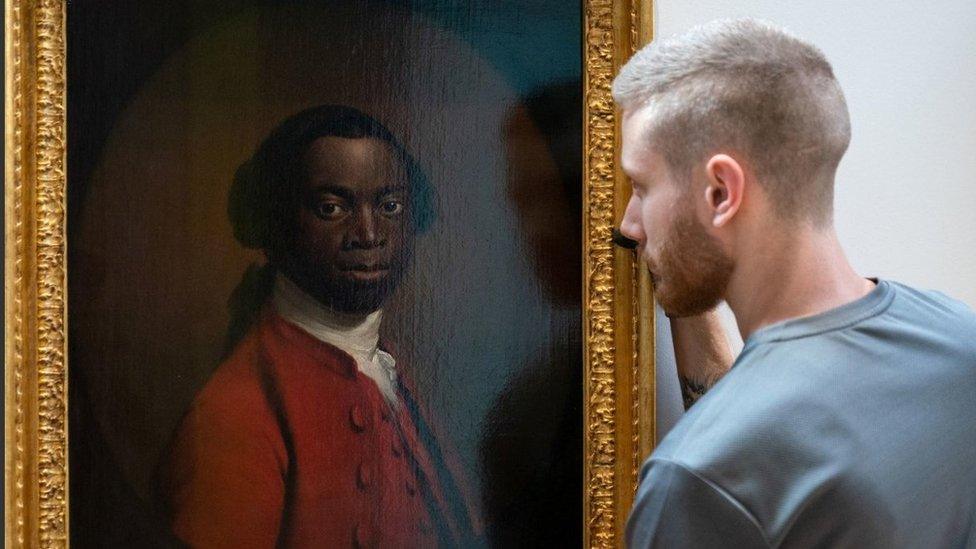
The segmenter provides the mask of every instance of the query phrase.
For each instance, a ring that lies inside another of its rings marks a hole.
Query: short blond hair
[[[818,48],[769,23],[752,19],[717,20],[666,40],[655,41],[635,54],[613,82],[613,97],[625,112],[647,107],[654,109],[646,132],[654,146],[661,151],[670,169],[680,178],[690,175],[693,166],[718,152],[738,152],[745,155],[779,215],[785,219],[803,219],[819,225],[832,221],[834,175],[850,141],[850,123],[846,102],[829,62]]]

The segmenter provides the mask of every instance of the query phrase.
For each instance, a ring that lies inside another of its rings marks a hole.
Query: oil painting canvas
[[[182,1],[172,2],[67,2],[67,177],[69,406],[71,544],[80,547],[577,546],[583,538],[582,120],[582,5],[558,1],[337,0],[328,2]]]

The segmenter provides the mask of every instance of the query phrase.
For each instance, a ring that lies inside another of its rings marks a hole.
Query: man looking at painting
[[[409,261],[414,235],[430,222],[430,190],[418,166],[391,133],[377,121],[348,106],[321,106],[298,113],[277,127],[238,171],[230,195],[229,213],[237,239],[245,246],[264,250],[268,265],[249,273],[235,294],[228,355],[195,400],[178,432],[162,482],[175,535],[192,546],[263,547],[427,546],[464,544],[475,538],[478,527],[448,455],[441,448],[394,358],[378,342],[382,307],[399,282]]]
[[[623,114],[621,163],[634,188],[620,230],[638,244],[638,254],[651,271],[658,300],[672,318],[705,313],[725,298],[735,315],[746,345],[731,370],[694,404],[647,461],[626,534],[633,547],[960,547],[976,541],[976,327],[976,316],[968,307],[939,293],[857,275],[846,258],[832,225],[834,175],[851,137],[846,102],[829,63],[818,49],[771,25],[751,20],[716,22],[642,49],[622,70],[612,88]]]

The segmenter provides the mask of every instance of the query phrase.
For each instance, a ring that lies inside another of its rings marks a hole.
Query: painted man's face
[[[732,274],[733,264],[715,237],[709,234],[696,216],[696,200],[699,194],[693,181],[675,181],[662,155],[654,151],[643,130],[647,123],[639,111],[624,119],[622,161],[623,169],[632,180],[633,192],[620,227],[621,233],[638,243],[638,255],[648,266],[654,286],[655,295],[665,311],[675,316],[686,316],[703,313],[715,307],[723,297]]]
[[[408,178],[402,162],[388,143],[374,138],[353,139],[329,136],[312,141],[305,155],[306,178],[302,188],[293,237],[283,259],[282,270],[301,287],[321,302],[339,312],[361,314],[377,310],[396,287],[409,260],[413,231],[410,213]]]

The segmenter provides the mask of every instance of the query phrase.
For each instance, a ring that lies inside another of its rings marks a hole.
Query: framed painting
[[[619,123],[609,91],[614,72],[651,33],[651,0],[412,0],[99,2],[7,0],[5,27],[5,522],[7,547],[428,546],[619,546],[640,464],[655,443],[654,326],[649,282],[629,251],[612,247],[611,234],[630,195],[617,161]]]

